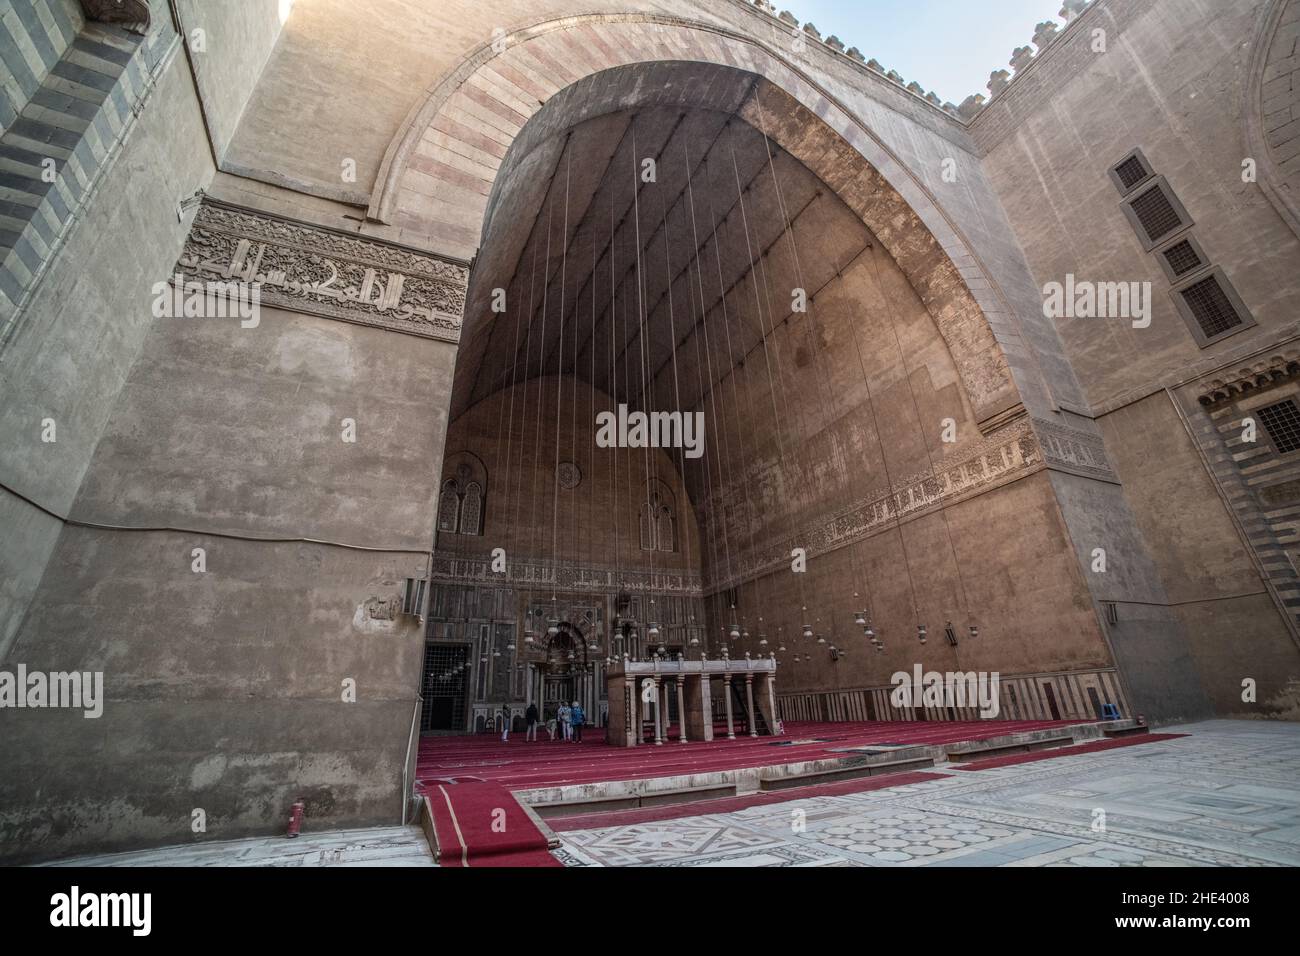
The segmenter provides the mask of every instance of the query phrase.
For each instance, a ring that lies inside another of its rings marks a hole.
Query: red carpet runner
[[[549,853],[547,839],[511,794],[502,785],[491,783],[439,784],[425,788],[440,851],[439,865],[450,867],[542,867],[563,865]]]

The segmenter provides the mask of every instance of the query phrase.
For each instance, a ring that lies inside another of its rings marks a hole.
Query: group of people
[[[545,725],[551,740],[560,739],[567,742],[582,742],[582,728],[586,721],[586,714],[577,700],[569,704],[561,703],[553,720],[546,721]],[[526,733],[526,740],[536,741],[538,726],[542,723],[539,709],[535,703],[530,703],[525,713]],[[502,742],[507,742],[512,718],[509,704],[502,706]]]

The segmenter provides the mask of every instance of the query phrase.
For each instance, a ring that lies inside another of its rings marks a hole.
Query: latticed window
[[[1258,409],[1256,414],[1266,430],[1277,452],[1283,454],[1300,449],[1300,409],[1293,400],[1288,400]]]
[[[1153,243],[1173,233],[1184,225],[1184,219],[1172,202],[1163,185],[1155,185],[1132,200],[1131,208],[1148,240]]]
[[[478,535],[482,533],[481,519],[482,515],[482,488],[475,482],[470,482],[465,489],[461,507],[460,534]]]
[[[1243,321],[1215,274],[1189,286],[1180,293],[1189,311],[1206,337],[1211,338],[1241,325]]]
[[[443,532],[456,533],[459,527],[460,513],[460,500],[456,480],[449,479],[443,483],[440,497],[438,515],[438,529]]]
[[[671,492],[659,482],[651,487],[646,501],[642,502],[639,512],[640,548],[644,551],[674,552],[677,548],[676,531],[675,503]]]
[[[1190,241],[1184,239],[1165,250],[1163,254],[1169,267],[1170,271],[1175,278],[1190,274],[1204,265],[1204,261]]]
[[[456,467],[454,476],[443,479],[439,500],[437,526],[439,531],[454,534],[483,535],[484,491],[485,476],[481,468],[477,469],[463,462]]]
[[[1126,189],[1130,189],[1147,177],[1148,171],[1139,157],[1131,156],[1116,167],[1115,174]]]

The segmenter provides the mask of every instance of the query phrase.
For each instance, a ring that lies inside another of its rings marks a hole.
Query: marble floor
[[[1300,724],[1245,721],[1213,721],[1161,731],[1189,733],[1191,737],[981,771],[952,771],[941,779],[881,791],[792,801],[730,813],[564,833],[557,855],[569,866],[1253,866],[1300,865]]]
[[[939,769],[940,779],[873,792],[796,800],[729,813],[562,833],[556,857],[573,866],[1300,866],[1300,722],[1213,721],[1163,730],[1192,736],[1113,750],[978,771]],[[57,865],[160,866],[434,866],[425,838],[417,827],[391,827],[201,844],[62,861]]]
[[[231,841],[198,843],[191,845],[61,860],[51,866],[130,866],[235,867],[400,866],[436,866],[429,845],[420,827],[390,827],[305,833],[298,838],[262,837]]]

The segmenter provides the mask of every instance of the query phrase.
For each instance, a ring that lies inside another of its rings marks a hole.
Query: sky
[[[876,58],[886,70],[897,70],[907,83],[915,80],[942,100],[957,104],[973,93],[989,94],[986,87],[991,71],[1007,67],[1014,48],[1030,43],[1036,24],[1049,19],[1064,24],[1057,15],[1063,0],[773,0],[778,12],[788,9],[801,23],[812,22],[824,37],[834,34],[848,47],[857,46],[867,59]]]

